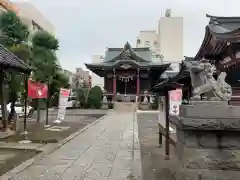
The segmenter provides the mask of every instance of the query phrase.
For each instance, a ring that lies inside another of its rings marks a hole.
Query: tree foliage
[[[3,45],[21,59],[33,67],[34,69],[32,77],[36,81],[50,84],[49,91],[50,97],[54,97],[58,99],[58,95],[60,87],[68,88],[68,79],[61,70],[59,66],[57,57],[56,52],[59,48],[59,42],[57,38],[46,31],[42,30],[36,32],[30,36],[30,32],[28,28],[19,18],[14,12],[11,11],[1,12],[0,19],[0,31],[1,35],[0,42]],[[10,97],[14,99],[18,98],[19,92],[23,92],[23,77],[22,77],[15,73],[9,73],[7,74],[9,85],[9,93],[11,93]]]
[[[21,59],[27,63],[29,63],[31,58],[31,51],[29,46],[28,45],[29,32],[28,27],[21,22],[14,12],[10,11],[5,11],[7,12],[2,12],[0,16],[0,26],[1,36],[0,43],[3,45]],[[7,75],[9,86],[9,91],[10,102],[14,102],[18,99],[19,95],[24,90],[23,85],[23,77],[16,73],[10,72],[8,72]]]
[[[47,32],[43,31],[39,31],[34,34],[32,38],[32,47],[33,61],[32,63],[36,70],[34,73],[34,77],[37,81],[46,82],[53,78],[56,74],[57,70],[59,70],[59,68],[57,64],[56,50],[58,50],[59,44],[57,39],[53,36]]]
[[[1,44],[5,45],[6,47],[10,47],[14,45],[21,44],[24,42],[27,42],[29,37],[30,33],[27,26],[23,24],[14,12],[10,11],[5,11],[7,12],[2,12],[2,14],[0,16],[0,29],[2,33]]]
[[[38,32],[33,35],[32,42],[33,46],[38,47],[44,47],[44,48],[49,50],[56,51],[59,49],[59,43],[57,39],[46,31],[40,31]]]

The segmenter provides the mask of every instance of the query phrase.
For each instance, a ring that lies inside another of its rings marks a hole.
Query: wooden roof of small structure
[[[30,73],[31,69],[32,70],[25,62],[9,51],[2,45],[0,45],[0,69],[3,70],[9,70],[9,69],[17,71],[23,73]]]

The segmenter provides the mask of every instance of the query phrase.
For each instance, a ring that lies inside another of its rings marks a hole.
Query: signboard
[[[64,120],[66,111],[67,104],[70,93],[70,89],[65,89],[61,88],[60,90],[59,97],[59,105],[58,116],[56,121],[53,122],[57,123],[61,123]]]
[[[47,98],[47,94],[48,90],[47,84],[40,83],[32,81],[33,80],[28,80],[28,96],[32,98],[33,99],[38,99]]]
[[[175,89],[177,90],[169,91],[169,114],[172,115],[179,115],[179,106],[181,105],[182,99],[182,89]]]

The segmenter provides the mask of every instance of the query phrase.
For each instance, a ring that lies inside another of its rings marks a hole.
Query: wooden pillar
[[[170,142],[169,127],[169,98],[168,91],[165,91],[165,119],[166,123],[165,123],[166,125],[165,132],[166,130],[165,134],[166,132],[165,141],[165,159],[168,160],[169,160],[170,148]]]
[[[28,132],[27,131],[27,108],[28,94],[28,75],[24,75],[24,85],[25,89],[24,98],[24,133]]]
[[[115,69],[113,69],[113,101],[117,100],[116,99],[116,80]]]
[[[137,71],[137,81],[136,79],[137,83],[137,84],[136,88],[137,86],[136,90],[136,94],[138,98],[139,99],[140,97],[139,98],[140,92],[140,81],[139,72],[139,68]],[[138,100],[138,101],[139,101],[139,100]]]
[[[4,128],[4,131],[7,131],[8,130],[8,126],[7,115],[6,102],[4,96],[5,98],[5,90],[4,86],[5,86],[4,78],[5,74],[3,70],[1,70],[0,73],[0,86],[1,104],[2,116],[2,120]]]

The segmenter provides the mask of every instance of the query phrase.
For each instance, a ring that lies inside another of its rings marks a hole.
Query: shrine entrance
[[[118,94],[125,94],[123,95],[132,94],[136,94],[136,78],[135,80],[134,76],[119,76],[117,77],[117,81],[116,83],[117,89],[116,89]]]

